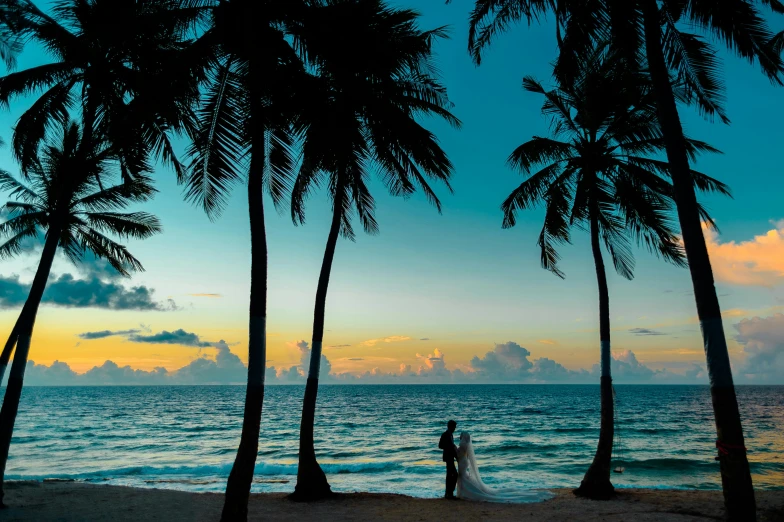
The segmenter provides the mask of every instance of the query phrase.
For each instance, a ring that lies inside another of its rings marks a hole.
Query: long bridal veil
[[[528,490],[517,488],[502,488],[496,489],[488,486],[482,481],[470,436],[466,431],[461,434],[458,450],[458,456],[459,478],[457,488],[457,497],[469,500],[491,502],[520,503],[536,502],[545,500],[555,497],[551,492],[542,490]]]

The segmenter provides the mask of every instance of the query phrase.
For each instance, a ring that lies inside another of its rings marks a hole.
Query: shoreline
[[[698,521],[708,519],[722,519],[724,512],[722,492],[718,491],[639,489],[618,489],[616,498],[609,501],[592,501],[575,497],[569,489],[551,490],[557,497],[543,502],[527,504],[500,504],[463,501],[451,502],[440,499],[424,499],[395,494],[367,493],[340,493],[329,499],[312,503],[298,503],[288,500],[286,493],[251,494],[249,505],[249,520],[265,519],[286,521],[315,520],[322,522],[334,520],[391,520],[456,521],[491,520],[508,521],[524,519],[535,521],[579,520],[590,521]],[[223,498],[223,493],[195,493],[174,490],[53,481],[22,481],[5,483],[5,503],[10,507],[0,512],[0,520],[5,521],[132,521],[153,519],[172,521],[214,521],[219,519]],[[768,521],[784,520],[784,491],[756,491],[759,520]]]

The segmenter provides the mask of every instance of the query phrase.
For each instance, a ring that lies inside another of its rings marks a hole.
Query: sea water
[[[470,431],[483,481],[489,484],[534,488],[577,487],[593,456],[599,433],[599,386],[568,385],[474,385],[336,386],[320,387],[315,432],[316,453],[334,491],[394,492],[423,497],[443,496],[444,467],[437,444],[448,419],[456,419],[459,431]],[[23,393],[6,474],[6,479],[70,479],[100,483],[200,491],[222,491],[237,449],[241,429],[244,394],[243,386],[29,387]],[[620,386],[616,386],[616,444],[613,467],[624,466],[625,473],[611,475],[616,487],[719,489],[721,484],[709,390],[704,386]],[[298,438],[303,388],[298,386],[270,386],[266,391],[253,492],[292,492],[296,479]],[[784,386],[741,386],[738,395],[755,488],[784,489]]]

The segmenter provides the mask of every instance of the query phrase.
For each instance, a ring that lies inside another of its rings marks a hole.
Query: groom
[[[439,444],[439,448],[443,450],[443,460],[446,464],[446,491],[445,498],[450,499],[455,499],[454,492],[458,477],[458,473],[454,463],[457,458],[457,450],[453,438],[453,434],[456,428],[457,424],[454,420],[448,420],[447,429],[441,436]]]

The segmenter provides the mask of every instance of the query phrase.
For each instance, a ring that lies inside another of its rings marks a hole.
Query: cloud
[[[418,373],[423,374],[447,375],[449,371],[447,370],[443,352],[436,348],[433,353],[426,356],[423,356],[419,354],[416,355],[425,365],[420,367]]]
[[[129,341],[137,343],[164,344],[169,344],[187,346],[192,346],[201,348],[214,346],[215,343],[204,341],[195,333],[187,332],[182,329],[178,329],[170,332],[165,330],[159,333],[148,335],[140,335],[135,333],[128,336]]]
[[[547,358],[540,358],[533,361],[533,365],[529,371],[530,376],[537,382],[560,382],[568,380],[574,380],[576,376],[582,378],[586,377],[587,371],[577,372],[569,370],[562,365],[551,359]]]
[[[431,339],[429,338],[421,338],[418,340],[423,341],[428,341]]]
[[[408,341],[412,339],[411,337],[407,336],[401,336],[397,335],[395,336],[391,336],[384,338],[367,340],[359,344],[365,346],[372,347],[381,342],[388,343]]]
[[[724,243],[720,242],[718,235],[715,231],[703,227],[710,256],[714,276],[717,281],[740,285],[771,287],[784,283],[784,220],[774,224],[774,228],[763,235],[755,236],[752,240],[738,242],[732,241]]]
[[[674,372],[666,368],[659,370],[654,370],[638,360],[636,355],[631,349],[612,352],[611,369],[613,382],[623,384],[639,384],[643,383],[656,384],[687,384],[692,383],[707,384],[707,371],[699,365],[693,364],[683,373]],[[594,364],[590,373],[593,382],[601,376],[600,365]]]
[[[525,377],[528,371],[534,365],[527,359],[531,354],[528,350],[514,342],[510,341],[502,344],[496,344],[494,350],[485,354],[484,357],[475,356],[470,362],[470,366],[479,374],[486,378],[491,378],[501,380],[513,380]]]
[[[755,317],[751,319],[745,319],[734,325],[738,333],[735,337],[736,341],[743,346],[744,361],[740,364],[739,371],[742,380],[747,380],[756,384],[769,383],[780,383],[784,374],[784,314],[776,314],[768,317]]]
[[[557,345],[558,343],[557,341],[550,339],[541,339],[537,341],[538,343],[548,345]]]
[[[177,306],[171,298],[159,303],[153,299],[154,290],[143,285],[127,288],[111,280],[105,281],[96,276],[85,279],[76,279],[72,274],[66,273],[59,276],[50,277],[42,299],[42,304],[73,308],[86,308],[90,307],[117,310],[165,311],[177,309]],[[18,307],[23,305],[28,296],[31,284],[21,282],[17,274],[8,277],[0,276],[0,309]]]
[[[628,330],[631,333],[637,336],[657,336],[668,335],[662,332],[650,329],[644,328],[633,328]]]
[[[306,380],[310,365],[311,350],[308,343],[304,340],[285,343],[291,348],[296,349],[299,353],[299,364],[287,368],[281,367],[277,368],[273,366],[268,368],[268,375],[274,379],[284,383],[304,382]],[[322,353],[319,372],[319,379],[323,382],[330,382],[332,368],[331,364],[327,357]]]
[[[126,336],[139,333],[143,330],[137,329],[131,329],[125,330],[113,331],[107,330],[92,332],[86,332],[78,334],[78,337],[85,340],[92,340],[101,339],[114,336]]]
[[[364,361],[364,358],[349,358],[346,360],[353,361]]]
[[[333,373],[330,361],[322,355],[320,379],[325,383],[364,384],[465,383],[598,383],[600,373],[598,363],[590,370],[569,370],[560,363],[545,357],[529,361],[530,352],[512,341],[497,345],[483,356],[472,359],[470,367],[449,369],[444,351],[437,349],[430,355],[416,355],[422,364],[415,370],[410,364],[401,363],[397,371],[389,372],[376,368],[360,373]],[[26,383],[34,385],[223,384],[242,384],[247,382],[247,368],[224,340],[210,344],[213,354],[204,354],[187,365],[172,372],[162,367],[147,371],[119,365],[110,360],[82,374],[77,374],[64,362],[55,361],[50,367],[30,361],[27,368]],[[676,373],[669,370],[653,370],[638,360],[633,352],[626,350],[613,353],[612,368],[614,383],[664,383],[668,384],[707,383],[707,373],[704,367],[696,364],[686,367],[685,373]],[[309,366],[310,348],[306,341],[288,343],[299,352],[300,360],[298,364],[288,367],[267,367],[265,376],[267,384],[304,384]],[[749,346],[751,337],[764,345],[749,348],[749,353],[765,352],[772,346],[779,358],[784,346],[780,338],[780,321],[784,321],[780,315],[762,326],[738,328],[745,332],[744,342]],[[781,382],[781,374],[771,370],[769,377],[776,382]],[[357,357],[349,360],[369,360]],[[774,357],[777,365],[782,359]]]
[[[228,344],[221,340],[213,345],[216,351],[213,357],[203,356],[175,371],[171,372],[162,367],[157,367],[150,371],[134,369],[127,365],[122,367],[109,359],[100,366],[96,366],[82,374],[77,374],[64,362],[56,361],[50,366],[40,365],[30,360],[26,369],[25,383],[29,385],[161,385],[188,384],[241,384],[247,382],[247,369],[240,359],[230,351]]]
[[[194,297],[217,298],[222,298],[222,294],[216,293],[192,293],[187,295]]]
[[[336,345],[328,346],[328,348],[334,348],[334,349],[346,347],[350,347],[352,345],[348,344],[339,344],[341,345]]]

